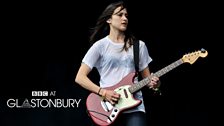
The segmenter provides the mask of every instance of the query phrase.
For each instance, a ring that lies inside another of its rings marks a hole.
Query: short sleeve
[[[148,64],[152,61],[152,59],[149,55],[147,47],[143,41],[140,41],[140,47],[139,52],[140,50],[139,55],[139,71],[141,71],[145,69],[147,66],[148,68]]]
[[[87,52],[84,57],[82,61],[82,63],[84,63],[90,67],[91,69],[96,66],[98,60],[100,56],[100,47],[98,46],[101,46],[97,43],[94,43]]]

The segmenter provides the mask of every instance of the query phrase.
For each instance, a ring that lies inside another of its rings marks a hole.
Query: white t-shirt
[[[115,85],[118,83],[126,76],[130,73],[135,71],[133,52],[133,46],[131,46],[126,52],[125,50],[121,51],[124,45],[124,43],[116,43],[111,40],[108,36],[107,36],[103,38],[94,43],[91,47],[87,52],[82,61],[84,63],[90,67],[91,68],[96,67],[100,75],[100,87],[104,88],[105,87],[110,87]],[[148,65],[152,60],[148,53],[148,52],[147,48],[144,42],[140,40],[139,47],[139,71],[141,71],[147,67]],[[141,104],[133,109],[124,112],[142,111],[145,112],[145,108],[143,102],[142,91],[137,91],[139,92],[135,93],[135,98],[142,100],[142,104]]]

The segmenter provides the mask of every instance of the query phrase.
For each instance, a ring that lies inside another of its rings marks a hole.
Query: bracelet
[[[99,89],[97,94],[100,95],[99,92],[100,94],[100,90],[103,88],[101,88]]]
[[[103,89],[102,97],[106,98],[104,97],[106,97],[106,92],[108,91],[104,90]]]

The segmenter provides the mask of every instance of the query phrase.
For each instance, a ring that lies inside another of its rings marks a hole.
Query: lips
[[[121,24],[127,26],[128,23],[123,23]]]

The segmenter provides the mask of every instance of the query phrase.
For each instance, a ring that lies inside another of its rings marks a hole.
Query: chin
[[[123,27],[119,30],[124,31],[128,30],[127,29],[127,27]]]

